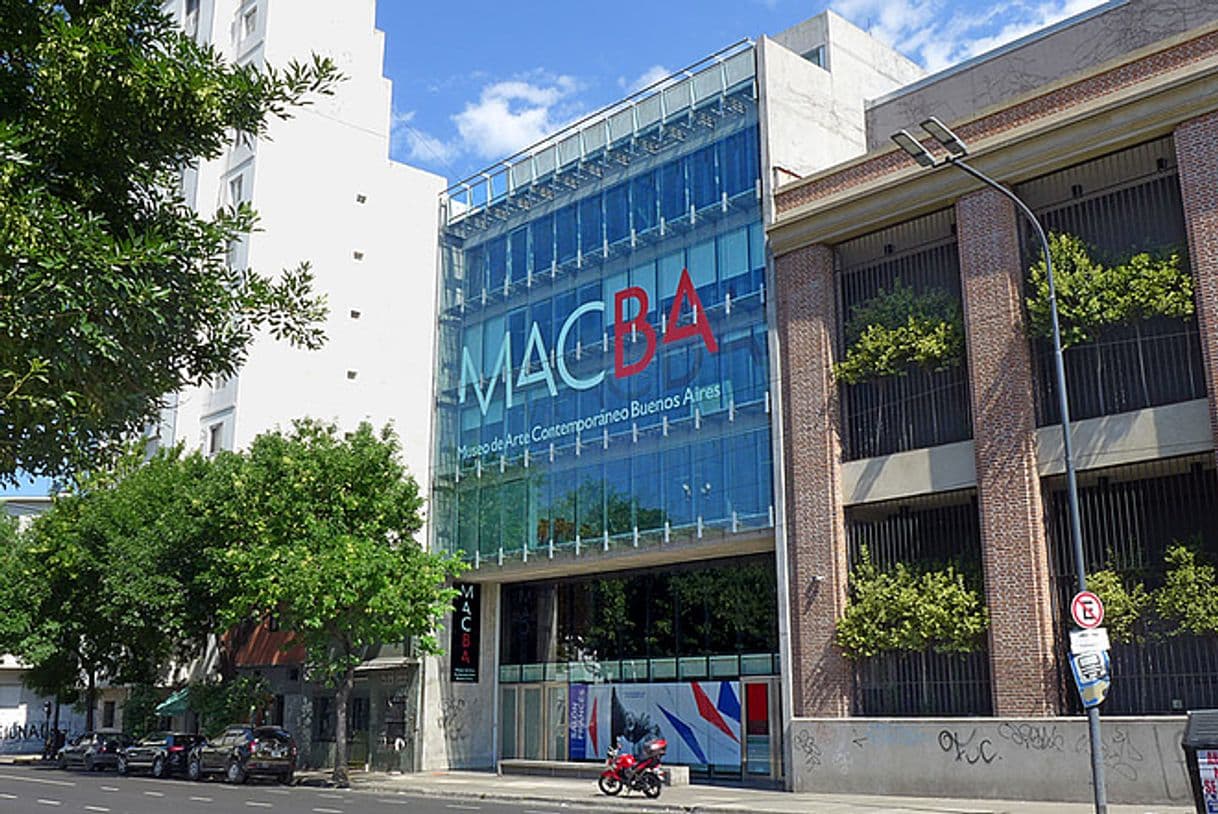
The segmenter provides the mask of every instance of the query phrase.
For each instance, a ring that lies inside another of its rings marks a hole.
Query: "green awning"
[[[166,717],[179,715],[187,712],[189,688],[182,688],[172,694],[155,708],[155,713],[159,716]]]

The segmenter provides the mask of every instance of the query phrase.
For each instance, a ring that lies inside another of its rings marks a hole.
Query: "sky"
[[[830,8],[932,72],[940,70],[1102,3],[1098,0],[690,0],[614,0],[596,3],[531,0],[527,2],[378,0],[377,26],[386,34],[385,74],[394,82],[391,157],[458,181],[571,122],[743,38],[776,33]]]

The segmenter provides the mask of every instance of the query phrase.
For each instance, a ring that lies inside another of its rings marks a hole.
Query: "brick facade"
[[[1053,715],[1056,693],[1055,649],[1046,538],[1037,466],[1031,352],[1023,330],[1022,269],[1018,237],[1017,214],[1012,204],[996,191],[984,190],[964,197],[956,203],[957,227],[973,415],[978,500],[986,597],[991,619],[990,644],[994,714],[1012,716]]]
[[[1174,135],[1181,191],[1188,235],[1190,261],[1194,277],[1196,309],[1206,378],[1211,429],[1218,442],[1218,392],[1215,385],[1218,380],[1218,111],[1188,121],[1178,127]]]
[[[795,717],[849,715],[852,683],[850,666],[833,643],[833,627],[845,608],[848,567],[839,473],[840,463],[837,393],[831,370],[837,321],[832,249],[817,245],[795,251],[776,259],[777,299],[777,327],[780,349],[786,491],[786,526],[790,589],[790,626]]]

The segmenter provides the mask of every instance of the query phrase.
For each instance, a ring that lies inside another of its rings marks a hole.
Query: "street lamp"
[[[1062,434],[1068,496],[1071,542],[1076,566],[1077,590],[1086,591],[1086,571],[1082,543],[1081,524],[1066,383],[1051,253],[1046,233],[1031,209],[1009,189],[965,162],[968,150],[964,142],[937,118],[932,116],[920,124],[921,128],[948,152],[942,163],[955,166],[1008,198],[1032,225],[1038,237],[1046,266],[1058,400],[1062,424]],[[1095,806],[1097,814],[1107,814],[1098,706],[1092,706],[1087,709]],[[892,136],[892,140],[923,167],[931,168],[941,165],[921,142],[904,129]]]

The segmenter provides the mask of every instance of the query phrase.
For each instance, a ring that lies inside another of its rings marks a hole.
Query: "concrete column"
[[[848,569],[839,474],[841,462],[837,390],[831,371],[837,322],[832,249],[816,244],[776,258],[776,304],[784,446],[785,514],[790,600],[791,673],[794,717],[849,716],[852,681],[850,666],[833,642],[834,625],[845,609]]]
[[[1030,345],[1024,330],[1023,267],[1019,249],[1017,211],[998,191],[986,190],[962,198],[956,205],[957,227],[969,369],[985,590],[991,621],[989,637],[994,715],[1006,716],[1041,716],[1055,713],[1057,675],[1046,535],[1037,465],[1035,435],[1036,425]]]
[[[1218,371],[1218,111],[1182,123],[1173,134],[1188,238],[1188,250],[1194,281],[1194,295],[1206,380],[1211,431],[1218,440],[1218,394],[1215,390]]]

